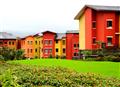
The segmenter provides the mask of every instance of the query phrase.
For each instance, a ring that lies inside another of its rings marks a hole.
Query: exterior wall
[[[79,33],[80,39],[79,37],[80,48],[78,49],[82,50],[97,49],[99,46],[98,45],[93,43],[93,38],[96,38],[96,41],[100,41],[101,42],[106,43],[106,47],[108,47],[114,46],[118,46],[118,42],[120,45],[120,37],[114,33],[119,32],[118,30],[120,30],[120,22],[119,24],[120,18],[120,14],[118,18],[118,14],[117,12],[103,11],[95,11],[89,8],[86,8],[85,12],[83,14],[80,18],[79,20],[80,28],[80,35]],[[107,20],[111,19],[110,20],[112,19],[112,29],[108,29],[107,26]],[[110,45],[108,46],[107,43],[107,37],[112,37],[112,45],[110,46]],[[96,27],[94,30],[92,27],[92,22],[95,21],[96,23]]]
[[[25,57],[30,58],[34,58],[34,38],[31,36],[26,37],[25,39],[21,40],[21,47],[25,52]],[[31,42],[32,40],[32,43],[31,44],[27,42]],[[32,51],[31,52],[31,50],[32,50]]]
[[[36,58],[40,58],[40,36],[34,36],[34,47],[35,51],[34,49],[35,53],[34,51],[34,57]]]
[[[5,40],[0,40],[1,44],[0,43],[0,47],[6,47],[14,49],[17,49],[18,41],[19,40],[11,39],[3,39]]]
[[[55,55],[57,56],[58,55],[60,57],[65,57],[66,55],[66,38],[61,38],[63,39],[59,39],[57,44],[55,40]],[[56,49],[58,49],[58,52],[56,52]],[[63,52],[63,49],[65,49],[65,52]],[[65,41],[65,43],[62,42]]]
[[[120,13],[119,15],[119,34],[120,32]],[[119,36],[119,49],[120,47],[120,34]]]
[[[57,44],[55,40],[55,56],[57,56],[57,55],[61,57],[62,53],[62,40],[60,39],[59,39]],[[58,49],[58,52],[56,52],[56,49]]]
[[[92,44],[91,46],[92,42],[92,38],[91,40],[92,36],[92,9],[88,8],[87,8],[85,12],[85,49],[92,49]]]
[[[49,57],[50,57],[51,54],[53,58],[54,56],[55,58],[55,33],[48,32],[44,32],[46,33],[43,33],[43,57],[46,57],[44,58]],[[52,42],[51,46],[50,44],[45,44],[46,39],[48,41],[49,41],[51,40]],[[48,53],[45,53],[46,48],[48,51]],[[52,49],[52,52],[50,52],[50,49]]]
[[[75,49],[74,44],[79,44],[79,34],[66,34],[66,58],[68,59],[72,59],[74,56],[75,58],[74,53],[78,53],[79,51],[79,47],[76,47]],[[77,55],[76,57],[78,57]]]
[[[80,38],[79,39],[79,44],[80,44],[79,48],[80,50],[84,50],[85,48],[85,14],[84,14],[80,17],[79,22],[79,28],[80,26],[79,35]]]
[[[40,58],[44,57],[43,56],[43,38],[44,37],[40,36]]]
[[[61,53],[62,51],[61,57],[65,57],[66,55],[66,37],[65,37],[63,39],[62,37],[62,46]],[[65,53],[64,54],[63,49],[65,49]],[[64,44],[63,42],[64,40],[65,42]]]

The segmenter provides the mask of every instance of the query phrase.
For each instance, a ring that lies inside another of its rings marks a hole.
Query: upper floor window
[[[49,42],[50,46],[52,44],[52,40],[50,40]]]
[[[4,44],[7,44],[7,42],[4,42]]]
[[[61,41],[63,42],[63,45],[65,45],[65,40]]]
[[[58,43],[58,40],[56,40],[56,43]]]
[[[4,44],[2,43],[4,42],[0,41],[0,45]]]
[[[35,41],[36,46],[37,45],[37,41]]]
[[[14,45],[14,42],[12,42],[12,45]]]
[[[11,45],[11,41],[10,40],[9,45]]]
[[[58,52],[58,48],[56,48],[56,52]]]
[[[48,42],[50,41],[46,40],[44,41],[45,45],[48,45],[50,43]]]
[[[92,24],[92,28],[95,29],[96,29],[96,21],[93,21]]]
[[[75,49],[77,47],[75,43],[74,46]]]
[[[108,19],[107,22],[107,29],[112,29],[112,19]]]

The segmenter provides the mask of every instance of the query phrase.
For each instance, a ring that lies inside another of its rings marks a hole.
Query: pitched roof
[[[45,31],[41,33],[43,34],[49,32],[50,33],[57,34],[55,32],[49,31]]]
[[[79,30],[69,30],[65,33],[79,33]]]
[[[74,19],[79,19],[80,17],[84,12],[87,7],[93,9],[97,11],[115,11],[120,12],[120,6],[107,6],[93,5],[85,5],[79,12],[75,17]]]
[[[56,39],[63,39],[61,38],[66,37],[66,34],[64,33],[57,33],[57,35]]]
[[[17,39],[17,37],[10,33],[4,32],[0,32],[0,39]]]

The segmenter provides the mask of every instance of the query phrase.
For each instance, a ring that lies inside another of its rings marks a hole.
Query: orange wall
[[[25,50],[25,57],[32,58],[34,58],[34,38],[31,36],[26,37],[25,39],[21,40],[21,48]],[[28,41],[32,41],[32,44],[28,44]],[[29,48],[29,53],[28,51]],[[32,53],[31,51],[32,48]]]

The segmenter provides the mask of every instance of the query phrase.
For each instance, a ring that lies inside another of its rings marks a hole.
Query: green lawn
[[[113,62],[104,62],[88,61],[83,61],[71,60],[55,59],[36,59],[32,60],[21,60],[9,61],[9,63],[15,64],[13,63],[22,64],[32,65],[43,66],[51,66],[56,67],[54,66],[59,66],[67,68],[69,68],[78,72],[89,72],[101,74],[101,75],[109,77],[116,77],[120,78],[120,61],[119,63]]]

